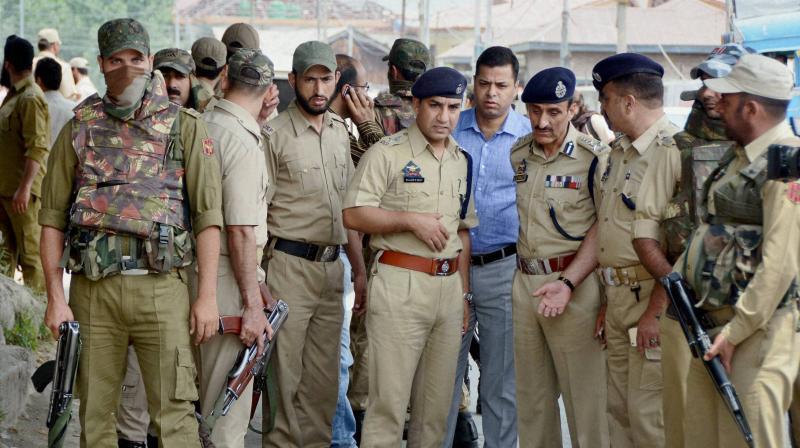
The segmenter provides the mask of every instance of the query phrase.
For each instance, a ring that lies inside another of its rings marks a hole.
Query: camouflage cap
[[[755,50],[737,43],[731,43],[715,48],[705,60],[690,70],[690,75],[692,79],[697,79],[704,73],[713,78],[718,78],[726,76],[730,73],[733,67],[744,54],[748,54],[755,53]]]
[[[228,62],[228,78],[244,83],[255,86],[262,86],[271,84],[274,76],[273,62],[258,49],[243,48],[236,51],[231,57]]]
[[[395,40],[389,54],[382,59],[400,68],[421,74],[425,72],[430,65],[430,53],[427,47],[423,43],[416,40],[405,38],[400,38]]]
[[[244,23],[235,23],[228,27],[223,34],[221,41],[226,45],[227,51],[227,56],[229,59],[238,48],[247,48],[260,49],[260,41],[258,33],[255,28],[248,24]]]
[[[222,68],[226,63],[227,53],[227,49],[224,43],[212,37],[203,37],[194,42],[191,49],[191,54],[197,68],[208,70],[216,70]]]
[[[168,48],[158,51],[154,56],[154,69],[158,69],[167,68],[172,69],[182,74],[187,75],[194,72],[195,64],[190,54],[185,50],[177,48]]]
[[[145,55],[150,55],[150,45],[148,33],[141,23],[132,18],[123,18],[119,19],[115,19],[105,22],[98,30],[98,41],[101,57],[108,57],[119,51],[129,49],[135,50]]]
[[[337,69],[336,57],[331,46],[325,43],[318,41],[308,41],[299,45],[295,50],[293,56],[292,68],[295,73],[299,74],[303,74],[310,68],[316,65],[320,65],[335,73]]]

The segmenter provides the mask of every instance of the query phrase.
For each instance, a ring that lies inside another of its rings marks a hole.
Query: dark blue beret
[[[437,67],[427,71],[418,77],[411,90],[413,97],[423,99],[435,96],[439,96],[449,98],[462,98],[463,94],[466,89],[467,83],[466,79],[461,73],[454,69],[447,67]]]
[[[598,91],[602,90],[605,84],[614,79],[624,76],[636,73],[647,73],[662,77],[664,73],[663,67],[653,60],[641,54],[635,53],[621,53],[606,58],[597,63],[592,70],[593,84]]]
[[[574,93],[576,81],[575,75],[571,70],[561,67],[552,67],[539,72],[529,80],[522,94],[521,99],[524,103],[539,103],[550,104],[562,102],[571,99]]]

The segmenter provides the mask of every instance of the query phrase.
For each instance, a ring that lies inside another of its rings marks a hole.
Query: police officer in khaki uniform
[[[345,205],[345,219],[348,227],[371,235],[371,248],[378,251],[370,279],[367,327],[369,346],[369,394],[362,438],[363,447],[400,447],[408,402],[411,398],[411,419],[408,436],[409,446],[440,447],[444,439],[461,337],[469,319],[469,229],[478,224],[470,196],[470,159],[449,136],[457,121],[466,84],[465,77],[455,70],[442,67],[427,72],[418,79],[413,88],[416,124],[394,136],[385,138],[366,152],[348,189]]]
[[[217,304],[221,315],[242,315],[241,334],[219,336],[200,346],[197,352],[201,410],[203,416],[208,417],[221,391],[225,388],[228,373],[235,362],[239,350],[256,342],[262,348],[263,342],[262,334],[268,326],[258,285],[257,272],[267,239],[267,210],[266,195],[268,176],[257,118],[273,78],[272,63],[259,50],[240,49],[230,58],[227,77],[223,81],[224,98],[202,116],[217,147],[215,153],[220,163],[223,181],[222,186],[224,228],[217,281]],[[232,447],[242,448],[250,417],[252,381],[226,415],[218,418],[211,434],[211,441],[217,448]],[[190,289],[196,289],[196,277],[190,276]],[[219,416],[222,409],[216,409],[215,415]]]
[[[595,198],[598,202],[598,272],[605,287],[606,307],[600,317],[605,317],[605,330],[608,352],[608,403],[611,447],[664,447],[664,429],[662,407],[662,390],[661,353],[659,345],[659,320],[666,307],[666,293],[656,283],[650,270],[666,262],[658,244],[662,237],[659,228],[660,215],[674,192],[674,187],[680,177],[680,154],[672,137],[678,130],[663,112],[663,67],[641,54],[623,53],[601,60],[593,69],[594,85],[600,93],[601,107],[612,129],[624,135],[613,142],[607,166],[596,174]],[[646,258],[638,245],[643,239],[654,244]]]
[[[226,47],[228,60],[237,50],[241,48],[260,49],[260,38],[256,29],[252,26],[246,23],[239,22],[231,25],[224,31],[221,41]]]
[[[117,19],[104,23],[98,31],[99,61],[108,89],[103,98],[94,95],[82,103],[74,118],[63,128],[53,147],[43,188],[43,205],[38,217],[42,227],[42,262],[47,280],[48,300],[45,322],[56,337],[60,323],[76,319],[81,325],[83,345],[76,383],[81,395],[81,447],[117,447],[116,414],[129,342],[135,347],[147,393],[149,409],[161,446],[199,446],[193,402],[198,399],[190,337],[197,345],[215,335],[218,326],[215,282],[219,249],[219,229],[222,225],[220,173],[213,142],[197,113],[170,103],[161,73],[152,71],[148,34],[141,24],[132,19]],[[191,310],[185,270],[196,256],[200,282],[198,297]],[[64,265],[73,272],[69,305],[64,296],[62,277]],[[131,167],[123,171],[114,167]]]
[[[219,83],[223,76],[223,72],[227,63],[226,46],[220,41],[212,37],[203,37],[194,42],[191,49],[191,55],[195,64],[195,69],[193,81],[191,89],[193,97],[199,110],[203,110],[219,88]]]
[[[718,107],[730,138],[740,144],[725,155],[704,190],[707,210],[687,249],[675,265],[695,291],[701,308],[706,311],[714,326],[709,332],[714,341],[706,359],[719,355],[739,396],[757,447],[784,447],[784,416],[792,400],[792,388],[800,363],[800,334],[795,330],[798,320],[797,297],[800,266],[800,180],[772,180],[766,179],[767,147],[772,144],[799,146],[800,142],[786,121],[785,112],[792,97],[793,75],[784,64],[761,55],[747,54],[741,57],[727,77],[704,80],[705,86],[723,95]],[[743,447],[747,445],[699,359],[692,357],[687,383],[688,397],[686,447]]]
[[[353,173],[348,133],[342,119],[328,110],[339,74],[334,53],[330,46],[318,41],[308,41],[295,49],[289,81],[295,90],[296,98],[283,113],[269,122],[266,139],[266,155],[270,178],[274,186],[268,195],[270,240],[266,253],[268,259],[267,283],[274,296],[287,302],[291,310],[278,338],[272,358],[278,394],[274,427],[264,437],[264,447],[331,446],[332,422],[337,402],[339,363],[339,344],[343,318],[343,266],[339,256],[340,246],[345,245],[355,276],[356,306],[362,306],[366,277],[361,252],[361,244],[357,232],[346,230],[342,222],[342,205],[346,185]],[[269,415],[264,415],[265,427],[269,427]]]
[[[43,92],[34,82],[32,74],[33,47],[29,42],[12,34],[5,42],[3,69],[10,77],[10,90],[0,108],[0,170],[3,174],[0,178],[0,230],[2,241],[1,250],[6,252],[3,261],[9,269],[2,273],[13,278],[17,265],[21,266],[25,284],[37,292],[44,292],[45,284],[39,254],[39,240],[40,228],[35,218],[40,208],[41,186],[50,144],[50,116]]]
[[[514,342],[520,446],[561,447],[561,438],[558,396],[563,396],[572,445],[576,447],[608,447],[608,424],[606,416],[606,360],[600,343],[594,336],[593,329],[601,301],[600,284],[592,271],[596,265],[595,241],[597,237],[595,222],[595,205],[592,195],[593,177],[601,157],[609,148],[598,140],[577,131],[571,124],[570,103],[574,94],[575,74],[566,68],[554,67],[539,72],[529,81],[522,95],[534,132],[516,142],[511,154],[520,220],[517,267],[513,285]],[[531,366],[536,366],[536,372],[531,375]]]

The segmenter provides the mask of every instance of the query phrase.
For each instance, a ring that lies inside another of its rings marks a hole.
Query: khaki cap
[[[232,56],[235,51],[240,48],[247,48],[260,49],[260,41],[258,33],[251,25],[244,23],[235,23],[228,27],[223,34],[221,41],[227,46],[227,55],[228,57]]]
[[[212,37],[203,37],[194,42],[191,49],[191,54],[197,68],[208,70],[216,70],[222,68],[226,63],[227,49],[224,43]]]
[[[53,28],[44,28],[39,31],[37,37],[38,35],[39,42],[45,42],[49,44],[57,43],[61,45],[61,41],[57,30]]]
[[[195,71],[195,65],[191,55],[185,50],[177,48],[169,48],[158,51],[154,56],[154,68],[157,69],[169,68],[185,75],[187,75]]]
[[[75,57],[70,60],[69,63],[72,68],[81,69],[87,69],[88,67],[88,62],[85,58],[79,57]]]
[[[768,98],[780,100],[792,100],[793,74],[787,66],[776,60],[758,54],[744,54],[726,77],[709,79],[705,80],[704,84],[709,88],[721,94],[746,93]]]
[[[292,68],[295,73],[303,75],[309,68],[316,65],[320,65],[335,73],[337,69],[336,57],[333,50],[328,44],[318,41],[309,41],[301,44],[296,48],[293,57]]]

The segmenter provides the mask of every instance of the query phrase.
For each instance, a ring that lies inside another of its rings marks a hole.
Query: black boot
[[[356,428],[354,436],[353,436],[357,446],[361,446],[361,438],[365,414],[365,410],[354,410],[353,413],[355,418],[355,422]]]
[[[459,412],[458,415],[454,435],[453,448],[478,448],[478,432],[477,427],[469,412]]]
[[[120,438],[118,438],[118,448],[147,448],[146,442],[136,442]]]

